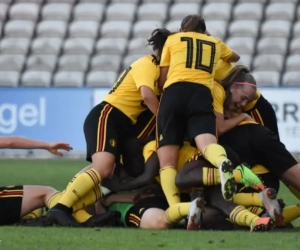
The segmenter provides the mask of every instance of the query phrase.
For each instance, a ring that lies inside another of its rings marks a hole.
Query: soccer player
[[[10,225],[16,223],[19,219],[28,214],[38,208],[43,207],[47,200],[55,191],[52,187],[43,186],[25,185],[21,185],[15,186],[0,187],[0,225]],[[0,149],[42,149],[46,150],[55,155],[60,156],[64,154],[58,150],[64,150],[69,151],[73,149],[69,144],[62,142],[52,143],[40,141],[19,137],[0,137]]]
[[[153,31],[151,38],[147,41],[153,48],[153,55],[148,55],[139,59],[123,72],[109,93],[102,102],[93,108],[86,118],[84,125],[84,130],[87,146],[87,161],[92,162],[92,168],[76,176],[60,200],[58,204],[48,211],[47,215],[55,218],[63,224],[73,226],[79,226],[71,215],[73,204],[79,199],[86,194],[103,180],[111,175],[114,169],[115,162],[118,162],[119,154],[119,143],[126,138],[131,137],[134,133],[134,125],[139,115],[148,108],[156,115],[159,102],[157,96],[159,92],[157,81],[160,75],[159,61],[163,46],[170,32],[165,29],[157,29]]]
[[[239,60],[239,56],[229,48],[222,42],[205,34],[206,30],[205,22],[200,15],[188,15],[182,20],[180,32],[169,36],[163,49],[160,65],[161,69],[160,86],[163,86],[164,91],[162,95],[157,117],[157,128],[158,156],[161,168],[160,172],[161,184],[170,206],[180,202],[179,191],[175,184],[176,170],[179,148],[183,143],[186,133],[186,131],[191,144],[196,146],[202,152],[204,157],[220,170],[222,190],[225,199],[230,200],[235,192],[236,188],[235,183],[232,176],[233,166],[227,157],[225,151],[221,146],[217,144],[216,133],[216,126],[215,117],[212,104],[213,100],[211,92],[213,85],[213,80],[216,62],[220,59],[231,62],[235,62]]]

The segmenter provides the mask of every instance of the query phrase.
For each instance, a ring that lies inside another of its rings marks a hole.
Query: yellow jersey
[[[179,32],[169,36],[164,46],[161,57],[160,64],[161,67],[169,67],[167,79],[164,85],[164,89],[177,82],[190,82],[204,85],[212,89],[216,65],[219,59],[227,60],[231,56],[233,51],[220,40],[207,35],[195,32]]]
[[[159,91],[157,83],[160,73],[159,67],[156,63],[156,61],[153,56],[148,55],[143,57],[132,63],[130,67],[123,72],[118,79],[109,93],[103,100],[121,111],[128,117],[130,118],[133,123],[136,123],[138,117],[141,113],[147,109],[140,92],[140,87],[146,86],[152,89],[157,96],[159,93]]]
[[[217,62],[217,63],[215,71],[214,79],[218,81],[220,81],[224,79],[230,72],[234,67],[234,65],[221,59]]]
[[[199,154],[200,151],[198,149],[191,146],[190,146],[189,142],[184,142],[183,146],[179,149],[178,163],[176,168],[179,172],[184,165],[187,162],[197,154]],[[143,155],[146,163],[154,151],[155,153],[157,149],[156,141],[154,140],[155,141],[151,141],[144,146],[143,151]]]
[[[214,82],[214,85],[212,93],[213,99],[213,103],[214,111],[220,113],[220,114],[224,114],[224,103],[226,98],[226,94],[224,89],[222,85],[216,82]]]

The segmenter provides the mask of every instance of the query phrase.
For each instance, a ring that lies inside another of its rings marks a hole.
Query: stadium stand
[[[151,53],[146,40],[152,30],[158,27],[165,27],[173,31],[177,31],[181,20],[186,14],[200,13],[206,21],[209,32],[213,35],[222,39],[242,56],[239,64],[244,64],[250,67],[257,79],[259,86],[300,86],[300,3],[296,0],[179,0],[0,0],[0,86],[111,86],[120,72],[136,59],[147,53]]]

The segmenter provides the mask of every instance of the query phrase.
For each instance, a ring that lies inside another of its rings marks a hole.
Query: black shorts
[[[278,136],[278,140],[279,138],[279,133],[278,128],[277,119],[275,111],[270,103],[261,95],[252,109],[246,112],[248,114],[258,123],[267,127],[274,133]]]
[[[118,146],[118,142],[125,139],[131,134],[133,129],[133,125],[129,117],[113,106],[106,102],[102,102],[93,108],[87,116],[84,123],[84,131],[87,147],[86,160],[92,162],[92,155],[97,152],[108,152],[112,154],[117,158],[119,158]]]
[[[246,124],[235,127],[223,135],[219,137],[219,141],[221,145],[229,145],[239,156],[242,161],[248,163],[252,167],[259,164],[267,168],[273,175],[279,179],[281,178],[282,174],[290,168],[297,164],[297,161],[295,159],[285,147],[285,145],[278,140],[277,135],[270,130],[266,127],[261,125],[255,124]]]
[[[138,228],[140,224],[141,219],[144,213],[147,209],[154,208],[165,210],[169,207],[168,203],[165,197],[158,197],[154,196],[156,197],[148,197],[140,200],[133,206],[127,211],[125,218],[126,225],[127,227],[131,227]]]
[[[194,138],[198,135],[206,133],[216,135],[216,120],[213,108],[213,98],[210,89],[204,85],[186,82],[178,82],[167,88],[162,95],[157,118],[157,139],[159,147],[166,145],[177,145],[181,146],[184,140],[186,133],[191,144],[191,145],[195,146]]]
[[[12,225],[19,221],[20,220],[22,204],[23,196],[23,186],[9,186],[5,187],[0,187],[0,226],[7,225]]]
[[[133,131],[134,133],[134,137],[141,139],[143,139],[151,135],[155,136],[156,120],[156,116],[148,109],[144,111],[137,117],[137,121],[134,125],[134,129]]]

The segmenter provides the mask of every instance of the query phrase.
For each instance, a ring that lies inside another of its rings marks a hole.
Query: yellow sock
[[[179,222],[183,218],[187,216],[189,212],[190,204],[192,203],[188,202],[186,203],[178,203],[170,206],[165,212],[165,219],[168,224],[171,224]]]
[[[260,216],[264,210],[262,207],[258,206],[253,206],[246,208],[252,213],[258,215],[256,216]]]
[[[39,208],[35,210],[23,217],[23,219],[32,219],[37,218],[41,216],[42,216],[44,210],[42,209],[44,208]]]
[[[177,174],[177,170],[173,167],[169,166],[166,166],[160,169],[160,177],[161,185],[168,202],[169,206],[180,202],[180,192],[176,185],[175,184],[175,179]]]
[[[68,184],[65,190],[67,190],[70,186],[76,179],[80,174],[79,173],[75,175]]]
[[[56,205],[59,201],[63,195],[63,192],[57,192],[55,193],[51,196],[50,196],[46,202],[46,206],[50,209]]]
[[[91,215],[87,212],[85,210],[81,209],[82,210],[79,210],[74,213],[73,212],[73,217],[75,218],[78,223],[83,223],[87,221],[88,219],[92,217],[92,215]]]
[[[296,205],[289,206],[284,208],[283,211],[284,223],[286,224],[291,222],[300,216],[300,205],[298,204]]]
[[[215,168],[213,168],[203,167],[203,184],[206,186],[212,186],[220,184],[220,177],[219,170]]]
[[[258,220],[259,218],[258,216],[252,213],[242,206],[237,206],[230,214],[230,220],[231,222],[241,226],[248,226],[250,227],[252,223]]]
[[[75,203],[72,207],[74,212],[75,212],[93,204],[98,200],[101,199],[102,195],[101,189],[100,185],[97,185],[85,195],[80,199],[76,202]]]
[[[287,184],[286,185],[291,192],[292,193],[293,193],[295,197],[297,197],[300,201],[300,192],[295,188]]]
[[[204,158],[208,160],[212,165],[218,168],[220,163],[224,160],[228,159],[227,158],[226,152],[224,148],[218,144],[209,144],[204,150],[203,154]]]
[[[246,207],[255,206],[262,207],[263,205],[263,203],[260,197],[259,198],[259,193],[238,193],[233,196],[233,202],[242,206]]]
[[[96,170],[92,168],[92,169],[80,174],[70,185],[61,198],[59,202],[61,204],[66,206],[70,208],[80,199],[95,186],[99,184],[101,182],[101,178],[97,171]]]

